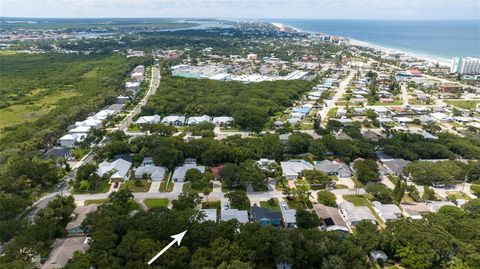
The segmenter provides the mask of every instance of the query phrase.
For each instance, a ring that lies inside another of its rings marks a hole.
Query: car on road
[[[229,210],[230,208],[228,203],[225,203],[224,206],[224,210]]]

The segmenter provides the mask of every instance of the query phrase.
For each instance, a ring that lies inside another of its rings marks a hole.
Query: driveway
[[[158,193],[159,191],[160,186],[162,182],[163,181],[152,181],[150,188],[148,192],[151,193]]]

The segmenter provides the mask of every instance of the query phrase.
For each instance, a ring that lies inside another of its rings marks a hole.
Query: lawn
[[[335,187],[335,189],[348,189],[348,186],[341,184],[336,184]]]
[[[446,193],[448,196],[451,201],[452,199],[450,198],[458,199],[471,200],[471,198],[467,195],[458,191],[446,191]]]
[[[354,195],[343,195],[343,199],[352,203],[356,206],[369,206],[370,204],[368,200],[365,195],[356,195],[352,194]]]
[[[182,192],[188,192],[192,190],[191,185],[191,183],[189,182],[185,182],[182,187]]]
[[[480,101],[476,100],[447,100],[444,102],[450,105],[465,109],[475,109]]]
[[[378,101],[373,104],[375,106],[395,106],[402,105],[403,103],[403,101],[399,100],[396,101],[387,103]]]
[[[333,108],[332,108],[328,111],[327,116],[330,118],[335,118],[337,114],[338,108],[339,107],[335,107]]]
[[[131,212],[135,210],[139,210],[141,209],[140,206],[135,200],[131,199],[129,200],[128,201],[128,212]]]
[[[88,148],[76,148],[72,149],[72,154],[75,158],[76,160],[80,160],[91,150]]]
[[[87,194],[105,193],[109,191],[110,187],[110,185],[109,180],[102,180],[98,186],[94,189],[88,190],[90,185],[90,182],[84,180],[80,182],[80,187],[76,189],[73,190],[73,194],[84,194],[89,193]]]
[[[305,189],[311,190],[311,188],[310,184],[307,180],[303,179],[298,179],[297,181],[296,179],[295,185],[298,186],[303,186],[307,188]]]
[[[144,204],[149,208],[162,207],[167,207],[169,202],[169,200],[165,198],[148,198],[144,200]]]
[[[231,203],[230,206],[232,209],[245,210],[251,210],[250,200],[247,197],[247,200],[243,203],[239,204],[235,203]]]
[[[220,210],[221,206],[221,202],[219,201],[206,201],[201,203],[203,204],[201,205],[202,209],[215,209]]]
[[[260,201],[260,206],[263,208],[270,209],[268,210],[280,212],[281,211],[280,208],[278,198],[274,198],[267,201]]]
[[[160,192],[172,192],[174,187],[174,183],[170,180],[169,179],[167,183],[167,180],[165,180],[161,182],[159,189]]]
[[[106,199],[95,199],[91,200],[86,200],[84,201],[84,205],[87,206],[93,204],[101,204],[106,203],[110,200]]]
[[[151,183],[146,180],[139,180],[140,184],[137,185],[137,181],[135,180],[130,180],[121,184],[120,189],[128,189],[132,192],[146,192],[150,189]]]

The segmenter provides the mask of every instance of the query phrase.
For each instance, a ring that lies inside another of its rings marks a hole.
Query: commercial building
[[[476,74],[480,74],[480,58],[466,57],[454,57],[452,60],[450,71],[452,73],[467,74],[472,75]]]

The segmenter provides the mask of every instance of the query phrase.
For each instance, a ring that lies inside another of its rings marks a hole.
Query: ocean
[[[463,56],[480,57],[480,20],[458,21],[394,21],[360,20],[324,20],[302,19],[270,19],[263,21],[270,22],[276,22],[296,28],[303,31],[312,32],[317,32],[348,37],[360,41],[379,46],[426,57],[448,60],[456,56]]]

